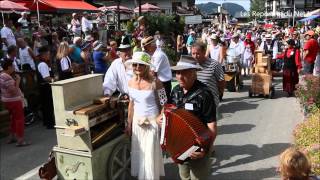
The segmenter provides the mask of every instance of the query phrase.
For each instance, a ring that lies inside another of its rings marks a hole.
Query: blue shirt
[[[190,46],[195,42],[195,38],[191,35],[190,34],[187,40],[187,45]]]
[[[73,45],[70,47],[74,49],[72,53],[71,53],[69,57],[71,58],[72,62],[79,64],[83,64],[84,63],[81,57],[81,48],[75,45]]]
[[[105,55],[106,54],[101,51],[93,51],[93,59],[95,67],[95,73],[101,73],[105,74],[107,70],[108,67],[107,66],[104,59],[103,58]]]

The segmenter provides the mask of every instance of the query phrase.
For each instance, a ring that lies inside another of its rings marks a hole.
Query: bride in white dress
[[[132,140],[131,157],[131,175],[138,178],[140,180],[159,180],[160,176],[164,176],[164,167],[161,148],[160,147],[160,138],[159,136],[160,128],[159,124],[160,120],[159,110],[161,106],[157,102],[155,90],[155,81],[150,72],[150,62],[151,58],[147,53],[141,52],[137,52],[133,54],[132,60],[126,62],[127,67],[131,65],[135,76],[128,82],[130,100],[128,110],[128,125],[126,129],[126,133],[131,136]],[[156,81],[157,87],[162,86],[160,81]]]

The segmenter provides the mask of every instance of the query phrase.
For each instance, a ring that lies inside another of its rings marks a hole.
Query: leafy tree
[[[250,12],[251,17],[253,14],[253,12],[257,12],[261,13],[265,12],[265,1],[257,0],[251,0],[250,3],[251,3]]]

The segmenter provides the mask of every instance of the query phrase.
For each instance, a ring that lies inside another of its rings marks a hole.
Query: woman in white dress
[[[128,116],[128,125],[126,129],[126,133],[132,136],[131,161],[131,175],[138,178],[140,180],[159,180],[160,176],[164,176],[164,167],[161,148],[160,147],[160,136],[159,138],[161,116],[159,114],[161,106],[157,96],[158,96],[157,89],[161,89],[162,85],[160,81],[154,79],[150,72],[150,65],[151,58],[147,53],[141,52],[137,52],[133,54],[132,60],[126,61],[126,66],[132,65],[134,76],[128,83],[130,102],[129,101]]]

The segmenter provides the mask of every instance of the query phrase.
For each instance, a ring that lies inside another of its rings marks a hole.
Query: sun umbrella
[[[106,6],[108,7],[104,6],[102,7],[101,7],[98,9],[104,12],[107,11],[117,11],[117,6]],[[120,13],[121,12],[129,13],[133,12],[132,9],[130,9],[124,6],[119,6]]]
[[[159,7],[148,3],[141,5],[141,11],[144,12],[160,12],[161,10]],[[136,7],[134,10],[134,12],[137,12],[135,13],[139,12],[139,7]]]
[[[14,2],[13,2],[6,0],[2,0],[4,1],[0,1],[0,10],[2,14],[3,23],[4,25],[4,17],[3,13],[10,13],[20,11],[28,11],[29,9],[21,5]]]

